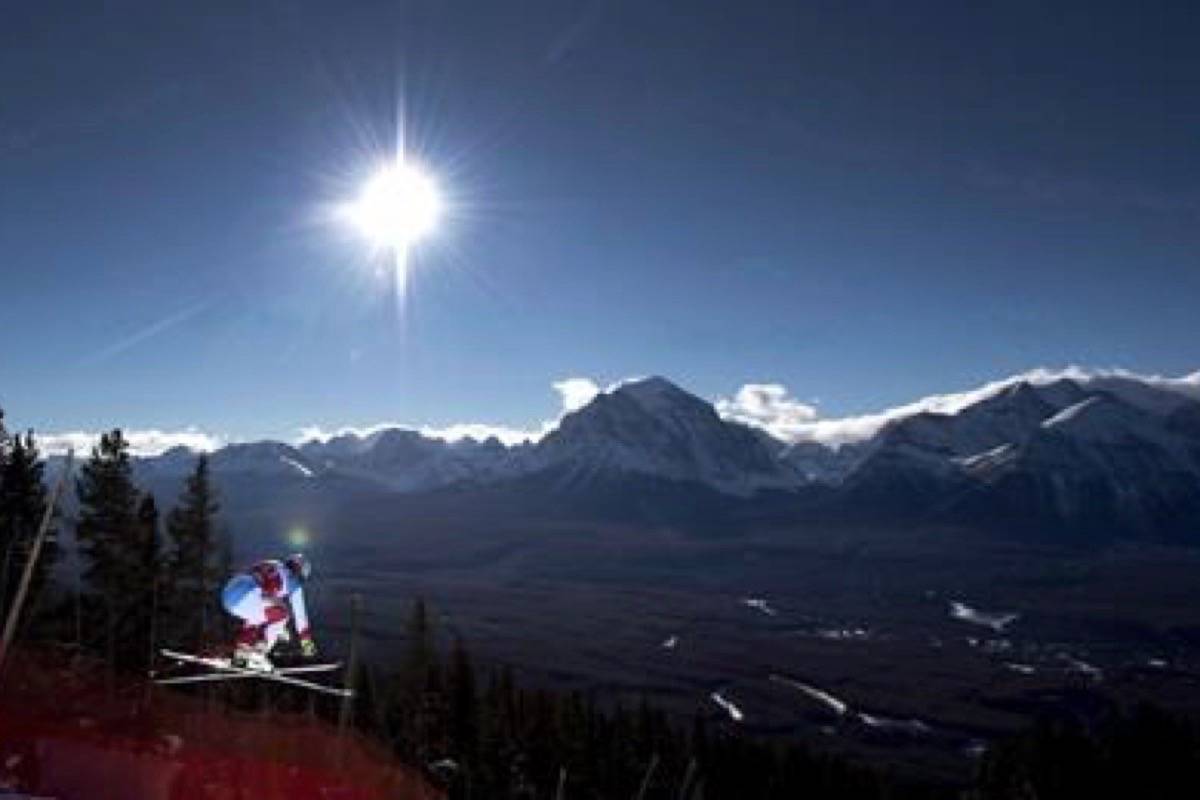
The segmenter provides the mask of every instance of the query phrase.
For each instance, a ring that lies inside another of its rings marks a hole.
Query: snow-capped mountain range
[[[833,447],[812,439],[783,443],[762,430],[719,415],[712,404],[659,377],[626,382],[601,393],[583,407],[567,414],[541,440],[508,447],[496,439],[445,441],[400,428],[289,445],[270,441],[230,445],[211,454],[212,471],[225,480],[350,481],[388,492],[411,493],[454,487],[493,486],[541,475],[556,475],[556,482],[584,492],[591,481],[649,479],[672,482],[751,501],[757,496],[822,491],[825,512],[964,520],[986,519],[1024,525],[1032,520],[1051,525],[1107,524],[1138,532],[1200,530],[1200,399],[1183,386],[1118,374],[1096,376],[1016,378],[988,385],[951,411],[933,411],[914,403],[911,413],[894,415],[861,439]],[[161,455],[137,460],[138,475],[159,480],[187,474],[195,455],[177,447]]]
[[[462,483],[490,483],[551,470],[562,470],[578,482],[605,475],[638,475],[701,484],[724,493],[746,496],[765,488],[785,489],[797,485],[797,473],[779,457],[784,445],[762,432],[720,418],[712,405],[660,377],[628,382],[596,396],[589,404],[564,416],[556,427],[535,443],[506,446],[497,439],[445,441],[407,428],[384,429],[365,436],[342,434],[326,440],[311,440],[296,446],[270,441],[229,445],[209,455],[214,474],[252,474],[312,480],[334,475],[368,482],[399,492],[423,491]],[[186,473],[194,463],[195,454],[178,446],[159,456],[137,459],[138,472],[159,477]]]

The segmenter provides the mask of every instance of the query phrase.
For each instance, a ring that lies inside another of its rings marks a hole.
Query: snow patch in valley
[[[989,612],[976,609],[957,601],[950,601],[950,616],[954,619],[990,628],[997,633],[1002,633],[1012,623],[1019,618],[1020,614],[1013,612]]]
[[[741,600],[742,604],[750,608],[755,609],[769,616],[776,616],[777,612],[771,607],[766,599],[748,597]]]
[[[831,694],[808,684],[778,675],[773,674],[768,677],[771,681],[785,685],[797,690],[828,708],[839,716],[845,716],[849,710],[848,704]]]
[[[976,739],[970,741],[963,749],[963,753],[968,757],[974,759],[982,758],[987,752],[989,748],[988,743],[982,740]]]
[[[743,712],[732,702],[718,692],[713,692],[710,696],[711,700],[724,710],[734,722],[742,722],[744,718]]]
[[[931,734],[933,730],[927,723],[915,718],[901,719],[860,711],[853,711],[847,702],[819,688],[806,683],[772,673],[768,678],[773,682],[795,689],[833,712],[840,717],[852,717],[864,725],[874,730],[920,736]]]
[[[860,627],[853,628],[840,628],[822,629],[817,631],[816,636],[823,639],[835,641],[855,641],[868,639],[871,635],[867,629]]]
[[[1067,670],[1070,672],[1076,672],[1084,675],[1095,681],[1100,681],[1103,677],[1103,670],[1096,666],[1073,656],[1067,653],[1059,653],[1057,658],[1067,664]]]
[[[925,735],[931,733],[932,729],[924,722],[915,718],[904,720],[872,715],[860,711],[857,716],[860,721],[869,727],[881,730],[917,735]]]

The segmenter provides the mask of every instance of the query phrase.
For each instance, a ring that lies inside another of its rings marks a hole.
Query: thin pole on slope
[[[350,639],[345,686],[351,692],[343,698],[339,714],[339,738],[341,742],[341,754],[344,758],[345,741],[353,710],[355,684],[357,679],[358,663],[358,645],[359,633],[363,604],[362,596],[359,592],[351,595],[351,626]]]
[[[45,511],[24,568],[21,581],[6,620],[0,643],[0,669],[2,669],[8,654],[20,615],[44,540],[73,464],[73,450],[69,450],[64,467]]]
[[[151,600],[151,612],[149,634],[148,668],[153,671],[155,664],[155,658],[157,651],[158,595],[158,572],[157,567],[152,581]],[[144,702],[147,706],[152,702],[154,682],[148,680],[144,697]]]

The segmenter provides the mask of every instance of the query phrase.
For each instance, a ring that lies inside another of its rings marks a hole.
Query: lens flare
[[[310,535],[307,529],[298,526],[289,530],[286,535],[287,541],[291,550],[298,551],[304,550],[310,542]]]

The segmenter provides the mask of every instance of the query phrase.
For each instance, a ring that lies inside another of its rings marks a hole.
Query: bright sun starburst
[[[395,156],[377,169],[362,186],[356,198],[340,206],[337,211],[341,221],[357,231],[373,246],[376,263],[387,267],[380,273],[387,276],[395,295],[398,312],[403,313],[407,292],[411,256],[418,241],[432,233],[439,223],[444,207],[437,184],[430,174],[406,157],[402,146]]]
[[[433,230],[441,214],[442,204],[434,181],[416,166],[400,160],[379,170],[366,184],[357,200],[345,208],[346,217],[379,248],[390,248],[401,254],[421,238]]]

